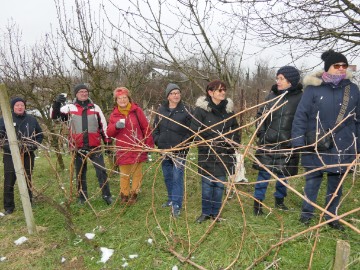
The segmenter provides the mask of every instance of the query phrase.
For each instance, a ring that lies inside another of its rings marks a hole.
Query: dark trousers
[[[109,184],[107,181],[107,171],[106,173],[104,158],[101,152],[97,152],[89,155],[88,157],[92,162],[94,166],[99,185],[102,191],[102,197],[108,196],[109,197],[111,196]],[[84,199],[88,197],[86,176],[87,170],[87,159],[85,158],[86,152],[81,153],[77,152],[75,159],[75,164],[77,183],[77,187],[80,198]]]
[[[17,179],[11,154],[5,152],[3,156],[4,170],[4,209],[13,211],[15,209],[14,194],[14,188],[16,180]],[[32,184],[31,186],[32,171],[34,167],[34,160],[35,156],[33,152],[29,152],[22,154],[24,168],[25,170],[25,179],[27,183],[28,190],[30,199],[32,202]]]
[[[323,176],[323,171],[317,171],[306,175],[306,182],[304,190],[305,196],[312,202],[316,203],[317,198],[320,187],[322,182]],[[337,188],[338,187],[343,176],[342,174],[327,173],[327,189],[325,202],[325,206],[328,204],[334,193]],[[342,194],[342,187],[341,185],[337,194],[330,204],[327,210],[335,215],[336,215],[337,210]],[[313,215],[314,207],[308,203],[304,199],[302,207],[302,216],[304,217],[311,218]],[[325,215],[325,219],[331,218],[327,215]]]
[[[264,170],[259,170],[258,176],[257,178],[257,182],[255,186],[254,197],[255,198],[261,201],[263,201],[265,198],[266,191],[269,184],[269,182],[259,182],[265,180],[270,180],[271,178],[271,174]],[[287,196],[287,188],[280,181],[276,181],[274,197],[277,198],[283,198]],[[285,176],[281,174],[276,175],[280,178],[285,178]],[[284,181],[287,183],[286,179]]]

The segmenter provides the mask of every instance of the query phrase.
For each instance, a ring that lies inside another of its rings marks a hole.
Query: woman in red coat
[[[114,96],[115,106],[113,111],[110,116],[109,123],[107,129],[107,135],[115,140],[117,149],[116,154],[116,163],[119,167],[121,175],[120,178],[120,187],[121,203],[135,204],[143,177],[142,170],[143,162],[147,161],[147,154],[146,149],[155,147],[152,137],[149,123],[142,109],[137,104],[132,102],[128,88],[122,87],[114,89]],[[130,179],[132,179],[132,184],[130,188]]]

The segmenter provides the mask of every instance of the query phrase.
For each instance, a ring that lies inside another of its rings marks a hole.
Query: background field
[[[0,257],[7,257],[0,264],[0,269],[123,269],[123,264],[128,263],[127,269],[172,269],[175,265],[180,269],[222,269],[228,267],[232,269],[245,269],[257,261],[252,269],[307,269],[311,260],[311,269],[332,269],[335,253],[336,242],[340,239],[348,241],[351,246],[351,258],[349,269],[360,269],[360,236],[348,227],[343,233],[325,226],[302,234],[269,251],[275,244],[307,229],[298,222],[301,199],[290,192],[286,202],[291,211],[282,212],[273,208],[274,183],[270,183],[265,204],[273,209],[266,216],[254,217],[252,213],[252,194],[256,171],[252,170],[250,161],[246,162],[247,176],[251,183],[237,186],[238,195],[226,201],[222,214],[224,220],[220,223],[213,224],[209,221],[198,225],[195,220],[201,212],[201,189],[199,177],[191,171],[195,169],[191,162],[197,161],[194,150],[188,157],[188,168],[186,172],[186,202],[180,218],[175,220],[171,217],[169,208],[161,208],[161,204],[167,199],[159,162],[159,156],[152,153],[152,161],[147,163],[147,169],[138,203],[132,206],[123,206],[117,201],[110,207],[104,203],[99,192],[93,166],[89,166],[88,178],[90,201],[90,205],[80,205],[76,202],[74,181],[72,193],[68,170],[59,173],[59,179],[56,175],[55,157],[46,158],[46,152],[38,153],[34,175],[34,183],[37,195],[35,199],[34,213],[38,234],[28,235],[20,199],[16,191],[16,211],[11,215],[0,218]],[[349,195],[343,198],[340,214],[359,207],[359,193],[360,183],[349,178],[344,187],[344,194],[350,191]],[[115,200],[119,192],[119,176],[109,171],[111,190]],[[100,247],[114,249],[114,253],[105,264],[100,262],[101,256]],[[345,217],[347,221],[359,228],[360,212]],[[303,178],[297,178],[290,181],[292,187],[301,192],[304,182]],[[22,236],[28,237],[28,241],[18,247],[13,242]],[[318,201],[321,206],[324,201],[324,182]],[[95,233],[95,237],[92,241],[85,237],[85,233]],[[64,159],[69,169],[70,158],[67,154]],[[180,261],[186,257],[190,259],[192,263]],[[2,184],[0,190],[0,200],[3,200]],[[138,258],[130,259],[129,255],[137,254]],[[3,165],[0,171],[3,179]],[[107,166],[111,166],[107,159]]]

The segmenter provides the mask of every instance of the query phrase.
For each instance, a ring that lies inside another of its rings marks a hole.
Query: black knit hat
[[[348,64],[347,58],[342,54],[334,51],[331,49],[327,51],[326,50],[323,54],[322,52],[321,58],[324,62],[324,68],[326,72],[328,71],[331,65],[342,62]]]
[[[74,90],[73,88],[73,93],[75,97],[77,93],[82,89],[87,89],[85,90],[89,91],[88,85],[87,87],[86,85],[82,83],[80,84],[75,85]]]
[[[293,87],[297,86],[300,80],[300,74],[299,70],[294,67],[290,66],[282,66],[277,72],[276,76],[279,76],[277,75],[282,74],[289,82]]]
[[[11,109],[13,112],[15,104],[20,101],[21,102],[23,102],[26,108],[26,102],[23,98],[19,97],[13,97],[15,98],[11,99],[10,105],[11,103]]]

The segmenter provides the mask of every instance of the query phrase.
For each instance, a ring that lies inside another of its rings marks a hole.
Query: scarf
[[[216,115],[223,116],[226,112],[226,106],[228,102],[226,99],[221,101],[220,103],[216,105],[212,100],[210,96],[209,97],[208,95],[207,100],[209,103],[209,107],[212,108],[213,113]]]
[[[329,74],[328,72],[324,72],[322,75],[322,77],[323,81],[329,83],[333,83],[334,85],[338,85],[341,80],[345,79],[346,75],[347,74],[343,74],[337,75]]]
[[[131,105],[130,101],[125,108],[120,108],[122,107],[118,106],[118,109],[121,114],[125,115],[125,117],[127,117],[130,111]]]

